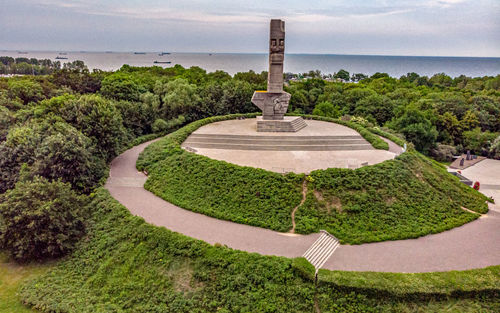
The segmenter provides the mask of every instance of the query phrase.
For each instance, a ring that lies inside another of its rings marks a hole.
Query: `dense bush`
[[[462,207],[481,213],[487,212],[487,197],[459,182],[457,178],[447,173],[445,169],[415,152],[407,152],[392,160],[354,170],[337,168],[315,171],[310,174],[312,181],[308,186],[309,191],[304,205],[299,208],[295,215],[297,232],[307,233],[325,229],[345,243],[357,244],[367,242],[413,238],[446,230],[466,223],[479,217],[479,215],[466,212]]]
[[[453,155],[454,157],[457,153],[457,149],[455,147],[448,145],[438,144],[435,149],[430,150],[430,155],[435,159],[438,161],[447,162],[449,162],[453,160]]]
[[[0,245],[16,260],[25,261],[29,260],[56,257],[63,255],[72,249],[74,244],[84,234],[83,209],[83,199],[72,190],[70,185],[57,181],[50,182],[43,178],[36,176],[32,180],[18,182],[13,189],[0,196]]]
[[[436,296],[470,296],[476,294],[489,294],[493,296],[500,296],[500,265],[498,266],[492,266],[481,269],[458,271],[423,273],[405,274],[405,273],[359,272],[331,271],[320,269],[318,273],[318,278],[320,282],[329,285],[333,284],[344,289],[349,289],[380,296],[384,295],[408,298],[428,298],[433,295]],[[300,267],[301,259],[294,261],[294,267]]]
[[[444,285],[451,298],[429,297],[423,301],[413,300],[410,293],[412,274],[401,274],[393,277],[385,274],[370,273],[370,280],[365,285],[375,291],[367,296],[353,289],[357,282],[344,278],[355,277],[355,273],[340,272],[342,280],[331,282],[327,280],[328,272],[322,271],[320,284],[316,288],[311,276],[302,274],[311,268],[306,261],[299,270],[296,262],[286,258],[263,256],[210,245],[146,223],[140,218],[133,216],[104,190],[98,190],[90,207],[94,213],[91,218],[88,239],[79,243],[77,250],[54,269],[24,286],[20,293],[23,302],[37,309],[49,312],[287,312],[313,312],[317,307],[323,312],[385,312],[417,309],[421,312],[434,312],[450,309],[466,312],[479,308],[484,311],[494,311],[499,306],[497,298],[481,291],[492,287],[498,289],[498,273],[493,276],[490,269],[467,272],[463,275],[459,272],[438,274],[439,285]],[[384,293],[375,289],[382,286],[392,292],[391,281],[400,286],[404,286],[409,296],[405,299],[378,296]],[[453,283],[457,275],[467,277],[457,289],[477,291],[477,299],[453,293]],[[429,273],[427,281],[432,286],[433,274]],[[417,293],[420,286],[416,280]],[[380,281],[388,281],[381,286]]]
[[[0,192],[12,188],[17,180],[22,163],[28,164],[31,168],[32,173],[40,175],[49,179],[61,179],[65,182],[71,183],[73,187],[82,191],[89,192],[104,174],[105,163],[94,155],[95,150],[90,139],[55,115],[48,115],[43,118],[30,120],[21,126],[13,127],[9,130],[6,140],[0,144]]]

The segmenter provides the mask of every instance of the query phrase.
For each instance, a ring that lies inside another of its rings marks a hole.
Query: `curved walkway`
[[[151,141],[126,151],[112,161],[108,180],[105,186],[113,197],[129,209],[131,213],[142,217],[148,222],[212,244],[217,243],[223,244],[235,249],[267,255],[275,255],[289,257],[300,257],[321,234],[299,235],[278,232],[217,219],[183,209],[167,202],[144,189],[143,185],[147,178],[143,173],[137,171],[135,165],[139,154]],[[406,272],[422,272],[470,269],[500,264],[500,213],[491,209],[490,212],[477,220],[457,228],[442,233],[409,240],[391,241],[358,245],[341,245],[323,267],[332,270]]]

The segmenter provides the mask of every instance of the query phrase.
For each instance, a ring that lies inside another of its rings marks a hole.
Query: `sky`
[[[265,0],[161,0],[0,0],[0,50],[109,51],[143,51],[267,53],[270,18],[280,18],[286,21],[286,53],[442,56],[463,56],[500,57],[500,0],[296,0],[279,1]]]

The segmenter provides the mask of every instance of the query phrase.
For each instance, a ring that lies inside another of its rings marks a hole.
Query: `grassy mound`
[[[161,228],[150,225],[140,218],[131,215],[128,210],[111,197],[107,191],[99,189],[91,204],[93,216],[89,218],[89,234],[79,244],[73,254],[62,261],[53,269],[25,285],[20,292],[23,302],[45,312],[313,312],[316,306],[323,312],[384,312],[415,308],[422,312],[436,312],[454,309],[462,312],[473,311],[494,311],[498,306],[498,293],[483,292],[480,284],[474,283],[475,275],[469,275],[470,281],[463,283],[470,284],[477,291],[472,297],[454,296],[426,298],[425,302],[387,297],[374,297],[343,288],[326,280],[317,287],[295,264],[295,260],[278,257],[267,257],[210,245]],[[495,283],[489,280],[498,280],[498,274],[487,281],[480,279],[487,287]],[[377,275],[373,273],[370,279],[377,281]]]
[[[462,225],[479,217],[480,215],[465,211],[464,208],[481,213],[486,213],[488,209],[485,196],[459,182],[457,178],[447,173],[443,167],[416,152],[407,152],[392,160],[354,170],[334,168],[312,172],[309,178],[309,191],[305,202],[296,213],[297,232],[308,233],[324,229],[335,235],[344,243],[357,244],[367,242],[413,238],[433,233],[438,233]]]
[[[461,183],[438,164],[415,152],[407,152],[392,160],[354,170],[346,169],[315,170],[308,178],[306,202],[295,213],[296,231],[300,233],[312,233],[324,228],[346,243],[357,243],[412,238],[443,231],[474,220],[480,215],[467,212],[462,207],[481,213],[487,212],[486,197]],[[238,117],[233,115],[215,117],[194,122],[150,145],[139,157],[137,167],[150,173],[145,187],[165,200],[184,208],[218,218],[280,231],[289,231],[292,225],[291,214],[293,208],[299,204],[302,198],[301,185],[306,175],[288,174],[284,175],[249,167],[243,167],[181,150],[180,145],[194,130],[209,123]],[[371,138],[372,145],[376,139],[388,144],[362,126],[346,124],[365,134],[365,138]]]

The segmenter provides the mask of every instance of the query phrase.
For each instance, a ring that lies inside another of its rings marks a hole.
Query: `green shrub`
[[[413,238],[443,231],[470,222],[480,215],[467,212],[462,207],[481,213],[487,213],[487,197],[459,182],[457,178],[447,173],[445,169],[414,151],[410,151],[401,155],[395,159],[353,170],[337,168],[315,171],[310,174],[313,179],[308,186],[308,192],[305,203],[297,211],[295,217],[297,233],[309,233],[324,229],[333,234],[344,243],[357,244],[369,242]]]
[[[410,274],[332,272],[320,270],[320,284],[316,288],[313,281],[314,268],[303,258],[291,260],[286,258],[266,256],[213,246],[147,223],[139,217],[132,216],[128,210],[111,197],[107,191],[99,189],[89,207],[93,213],[89,220],[88,239],[80,241],[75,252],[47,273],[31,281],[20,290],[22,302],[44,312],[294,312],[312,312],[318,308],[323,312],[393,312],[404,311],[435,312],[443,310],[493,312],[498,306],[498,272],[496,267],[471,271],[446,273]],[[439,292],[450,296],[443,298],[430,293],[423,301],[413,296],[412,285],[417,294],[428,286],[432,292]],[[461,293],[454,290],[463,290],[471,293]],[[412,278],[419,275],[426,276],[418,279]]]
[[[378,136],[374,134],[371,130],[369,130],[361,125],[353,122],[321,116],[313,115],[300,115],[298,116],[303,116],[304,118],[308,118],[316,120],[336,123],[341,125],[346,126],[355,130],[366,140],[376,149],[389,150],[389,144],[383,140]],[[384,137],[386,136],[381,135]]]
[[[21,181],[17,183],[14,189],[8,191],[0,197],[0,245],[15,259],[21,261],[57,257],[63,255],[72,250],[74,243],[84,234],[83,212],[82,208],[83,199],[74,192],[69,185],[59,181],[49,182],[44,178],[36,176],[32,181]]]
[[[349,289],[380,296],[384,294],[392,296],[411,298],[434,295],[447,296],[470,296],[473,294],[498,294],[500,291],[500,266],[492,266],[481,269],[477,269],[461,271],[438,272],[426,273],[411,273],[357,272],[332,271],[320,269],[318,273],[318,278],[321,283],[338,286],[345,289]]]
[[[162,119],[156,119],[153,124],[152,127],[153,132],[157,133],[162,132],[168,129],[168,125],[166,121]]]

